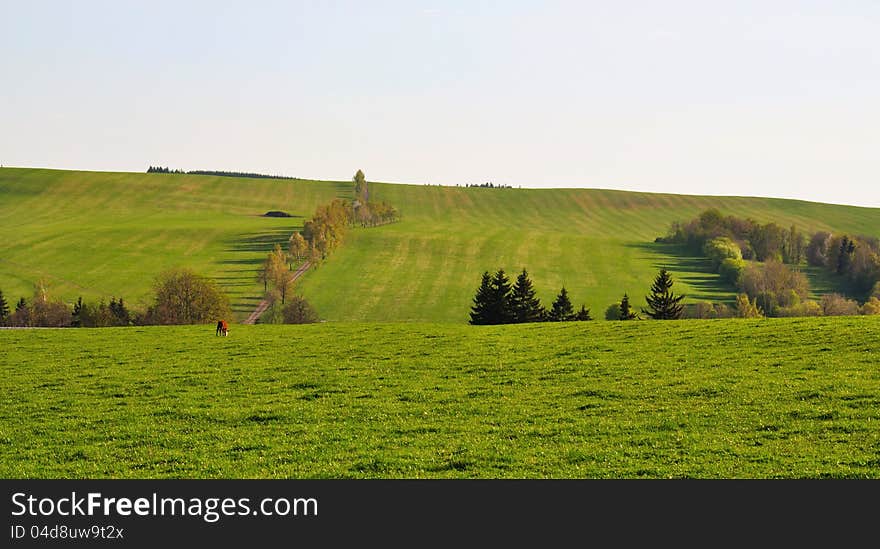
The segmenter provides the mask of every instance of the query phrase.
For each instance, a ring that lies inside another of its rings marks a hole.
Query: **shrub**
[[[774,312],[774,316],[785,317],[815,317],[824,315],[822,307],[818,302],[812,300],[808,300],[786,307],[778,307]]]
[[[880,299],[872,296],[871,298],[862,305],[859,312],[863,315],[876,315],[880,314]]]
[[[770,261],[763,264],[755,263],[747,265],[740,275],[738,285],[739,289],[751,298],[756,300],[758,305],[765,311],[771,312],[778,307],[791,307],[809,295],[809,284],[805,275],[777,261]]]
[[[283,309],[283,314],[284,322],[288,324],[302,324],[319,322],[319,317],[317,313],[310,303],[304,297],[297,295],[293,295],[285,305]]]
[[[608,306],[605,312],[604,318],[607,320],[620,320],[620,302],[616,302]]]
[[[35,284],[32,304],[28,308],[27,323],[23,325],[41,327],[69,327],[72,323],[72,313],[70,308],[64,303],[50,296],[46,280],[40,280]]]
[[[72,314],[70,308],[65,304],[59,301],[36,301],[33,305],[31,313],[31,325],[42,327],[67,327],[71,326],[72,320]]]
[[[830,239],[832,235],[827,232],[816,232],[811,238],[806,250],[806,256],[808,264],[815,266],[825,266],[827,253]]]
[[[737,294],[735,309],[736,311],[735,315],[739,318],[759,318],[764,316],[763,312],[757,304],[755,300],[750,300],[747,294]]]
[[[718,267],[718,271],[722,279],[734,285],[738,284],[741,275],[746,266],[745,260],[733,258],[725,258]]]
[[[687,304],[684,315],[685,318],[700,319],[706,319],[717,318],[717,314],[714,305],[710,302],[703,301],[692,304]]]
[[[839,294],[834,293],[825,295],[821,299],[821,306],[823,310],[823,314],[827,316],[847,316],[859,314],[859,307],[857,302],[846,298]]]
[[[156,294],[154,304],[149,308],[145,321],[151,324],[196,324],[213,323],[220,319],[232,317],[228,299],[215,282],[188,269],[172,269],[159,275],[154,284]]]
[[[735,317],[736,311],[724,303],[716,303],[714,307],[717,318],[731,318]]]
[[[729,259],[738,260],[742,260],[742,253],[739,245],[727,237],[718,237],[706,242],[703,247],[703,254],[712,262],[712,269],[717,272],[723,261]]]
[[[258,323],[263,324],[284,324],[283,308],[284,306],[281,301],[280,293],[276,289],[271,289],[268,293],[266,297],[269,304],[265,311],[258,320]]]

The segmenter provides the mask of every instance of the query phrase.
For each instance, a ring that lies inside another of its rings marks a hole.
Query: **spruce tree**
[[[82,316],[84,305],[81,295],[77,301],[74,305],[72,315],[72,327],[82,327]]]
[[[117,301],[112,297],[109,307],[115,319],[114,325],[118,325],[125,326],[130,324],[130,314],[124,303],[122,297]]]
[[[575,315],[574,320],[579,321],[588,321],[593,319],[590,315],[590,311],[591,310],[587,309],[583,303],[580,309]]]
[[[544,319],[545,312],[544,308],[537,297],[532,283],[525,268],[518,276],[511,291],[510,301],[512,322],[517,323],[539,322]]]
[[[509,279],[503,269],[499,269],[492,278],[488,306],[488,313],[490,324],[504,324],[512,322],[513,317],[510,300],[510,296],[512,289]]]
[[[852,262],[852,258],[855,250],[855,242],[845,235],[844,234],[839,249],[838,260],[836,272],[839,274],[845,274],[847,273]]]
[[[10,310],[8,304],[3,295],[2,290],[0,290],[0,325],[3,325],[7,320],[10,314]]]
[[[563,287],[557,296],[548,315],[549,320],[554,322],[567,321],[573,320],[575,315],[567,290]]]
[[[641,310],[650,317],[659,320],[678,319],[681,317],[684,307],[681,301],[686,297],[683,295],[675,296],[671,290],[673,283],[671,276],[666,269],[661,269],[654,281],[651,287],[651,294],[645,298],[650,310]]]
[[[628,295],[625,293],[620,303],[620,307],[619,320],[635,320],[639,318],[637,313],[633,311],[630,305]]]
[[[15,312],[10,317],[8,321],[9,324],[15,326],[30,326],[31,318],[31,310],[27,303],[25,298],[21,297],[16,305]]]
[[[473,304],[471,308],[470,319],[469,323],[473,325],[482,325],[491,324],[488,311],[491,292],[491,277],[488,271],[485,271],[482,276],[481,283],[473,299]]]

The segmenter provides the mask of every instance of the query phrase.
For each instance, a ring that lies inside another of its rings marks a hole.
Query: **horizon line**
[[[545,191],[559,190],[611,191],[640,194],[688,196],[693,197],[748,199],[781,200],[813,204],[839,206],[878,210],[880,206],[835,202],[825,202],[798,197],[782,196],[734,195],[709,193],[705,194],[697,194],[676,192],[639,190],[630,188],[573,186],[539,186],[499,184],[496,189]],[[181,173],[155,174],[159,175],[187,175],[203,177],[210,174],[204,174],[186,173],[190,171],[208,171],[238,173],[251,173],[273,178],[306,181],[337,183],[351,181],[347,179],[326,179],[235,170],[207,170],[195,169]],[[139,171],[95,169],[63,168],[39,166],[15,166],[0,164],[0,169],[23,169],[99,173],[148,174],[147,170]],[[366,179],[368,183],[417,186],[436,186],[454,188],[481,188],[482,184],[464,183],[438,183],[426,182],[418,183],[399,181],[387,181]],[[238,179],[256,179],[243,176]],[[213,175],[217,177],[232,177],[230,176]]]

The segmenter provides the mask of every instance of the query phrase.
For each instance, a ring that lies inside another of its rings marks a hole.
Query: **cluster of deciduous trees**
[[[759,224],[752,220],[723,215],[717,210],[711,208],[685,224],[674,222],[668,234],[657,241],[681,243],[709,258],[715,271],[753,301],[763,316],[813,316],[821,314],[841,314],[840,311],[852,311],[873,310],[873,305],[867,303],[873,297],[880,296],[880,240],[870,237],[857,237],[820,232],[815,233],[809,238],[795,226],[785,229],[773,223]],[[803,262],[823,267],[840,277],[851,294],[865,302],[861,305],[853,300],[845,306],[840,305],[844,296],[832,295],[818,302],[807,299],[810,292],[808,278],[797,269]]]
[[[354,205],[354,214],[355,222],[363,227],[372,227],[394,222],[399,220],[399,214],[396,208],[385,202],[377,202],[359,203]]]
[[[762,262],[744,260],[741,246],[728,236],[719,236],[706,241],[701,248],[704,256],[708,258],[714,271],[720,274],[723,279],[735,286],[738,290],[757,302],[760,308],[773,316],[786,316],[781,309],[796,310],[809,293],[810,289],[808,280],[804,274],[781,261],[775,256]]]
[[[741,259],[761,261],[774,260],[789,264],[800,264],[805,258],[807,243],[806,234],[793,225],[787,229],[774,223],[761,224],[751,219],[739,218],[731,215],[725,216],[717,209],[712,208],[704,211],[696,219],[683,223],[674,221],[666,237],[658,237],[655,241],[684,244],[694,253],[700,253],[709,241],[722,237],[734,242],[740,249]]]
[[[335,198],[332,202],[318,207],[313,217],[305,222],[301,234],[308,247],[308,257],[316,262],[327,258],[332,251],[342,243],[347,229],[353,222],[353,210],[350,201]]]
[[[95,303],[85,302],[80,296],[72,306],[51,296],[47,283],[41,280],[35,284],[34,294],[30,300],[21,297],[13,311],[0,291],[0,325],[31,327],[97,327],[166,324],[192,324],[211,323],[231,317],[228,299],[215,282],[188,269],[173,269],[161,273],[154,282],[154,299],[145,311],[130,310],[122,298],[112,297],[108,303],[103,299]]]
[[[804,300],[785,307],[777,307],[768,313],[760,306],[757,299],[752,299],[746,294],[738,294],[734,306],[731,307],[723,303],[701,302],[690,304],[686,307],[683,317],[703,319],[740,317],[745,318],[757,318],[767,316],[790,317],[823,316],[875,315],[880,314],[880,297],[872,297],[861,305],[856,301],[836,293],[830,293],[822,296],[818,301],[812,300]]]
[[[369,185],[365,178],[364,173],[359,169],[353,178],[355,186],[355,198],[352,204],[352,221],[364,227],[371,227],[386,224],[399,220],[399,212],[392,206],[384,202],[380,202],[370,201],[370,194]]]
[[[841,277],[846,281],[853,295],[865,298],[880,294],[880,240],[873,237],[817,232],[812,235],[806,250],[806,260],[810,265],[822,267],[828,271]]]
[[[71,325],[72,315],[70,307],[60,300],[54,298],[50,295],[48,285],[45,280],[40,280],[35,284],[33,295],[30,301],[23,297],[19,299],[13,309],[0,291],[0,325],[26,327],[67,327]]]
[[[262,266],[258,273],[258,280],[264,284],[264,291],[272,300],[279,299],[283,305],[287,296],[292,290],[295,278],[291,263],[291,255],[283,250],[279,244],[276,244],[272,252],[269,253],[264,261]]]
[[[288,304],[288,295],[292,293],[294,277],[293,271],[296,264],[306,261],[315,266],[328,257],[330,253],[343,243],[348,228],[356,224],[366,227],[389,223],[398,219],[398,210],[384,202],[371,202],[369,186],[363,171],[359,169],[353,177],[355,200],[335,199],[329,203],[319,206],[313,216],[305,222],[301,231],[294,232],[289,238],[286,251],[278,244],[268,255],[258,273],[258,278],[264,285],[264,290],[271,304],[265,316],[271,322],[305,323],[318,321],[318,316],[313,307],[301,296],[294,296]]]
[[[470,324],[481,325],[558,321],[591,320],[589,310],[583,306],[575,312],[565,287],[561,289],[549,311],[544,307],[536,296],[536,292],[526,270],[522,270],[512,285],[504,269],[498,269],[493,276],[487,271],[483,273],[480,285],[474,297],[470,315]]]
[[[335,199],[329,203],[318,207],[313,217],[305,222],[302,230],[292,234],[289,240],[288,253],[291,259],[297,261],[307,259],[315,264],[328,257],[331,252],[343,242],[347,229],[356,224],[366,228],[396,221],[400,216],[396,208],[384,202],[370,202],[368,184],[362,171],[358,170],[353,179],[356,197],[354,201]]]
[[[264,291],[270,304],[269,309],[263,318],[269,323],[304,323],[317,322],[319,318],[312,305],[307,302],[304,297],[294,294],[295,275],[293,269],[293,263],[296,258],[291,252],[285,252],[277,243],[272,251],[268,254],[258,274],[258,278],[264,285]],[[305,242],[299,233],[294,233],[300,238],[299,242],[305,246]],[[291,248],[295,240],[291,239]]]
[[[144,317],[146,324],[196,324],[209,323],[232,317],[228,298],[214,281],[189,269],[175,268],[161,273],[154,283],[155,298],[152,304],[148,307]]]

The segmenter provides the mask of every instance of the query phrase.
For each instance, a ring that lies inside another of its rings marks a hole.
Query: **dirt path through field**
[[[243,323],[251,325],[256,323],[256,322],[269,306],[269,301],[263,299]],[[293,279],[295,281],[304,274],[306,270],[310,267],[310,261],[306,261],[294,272]]]

